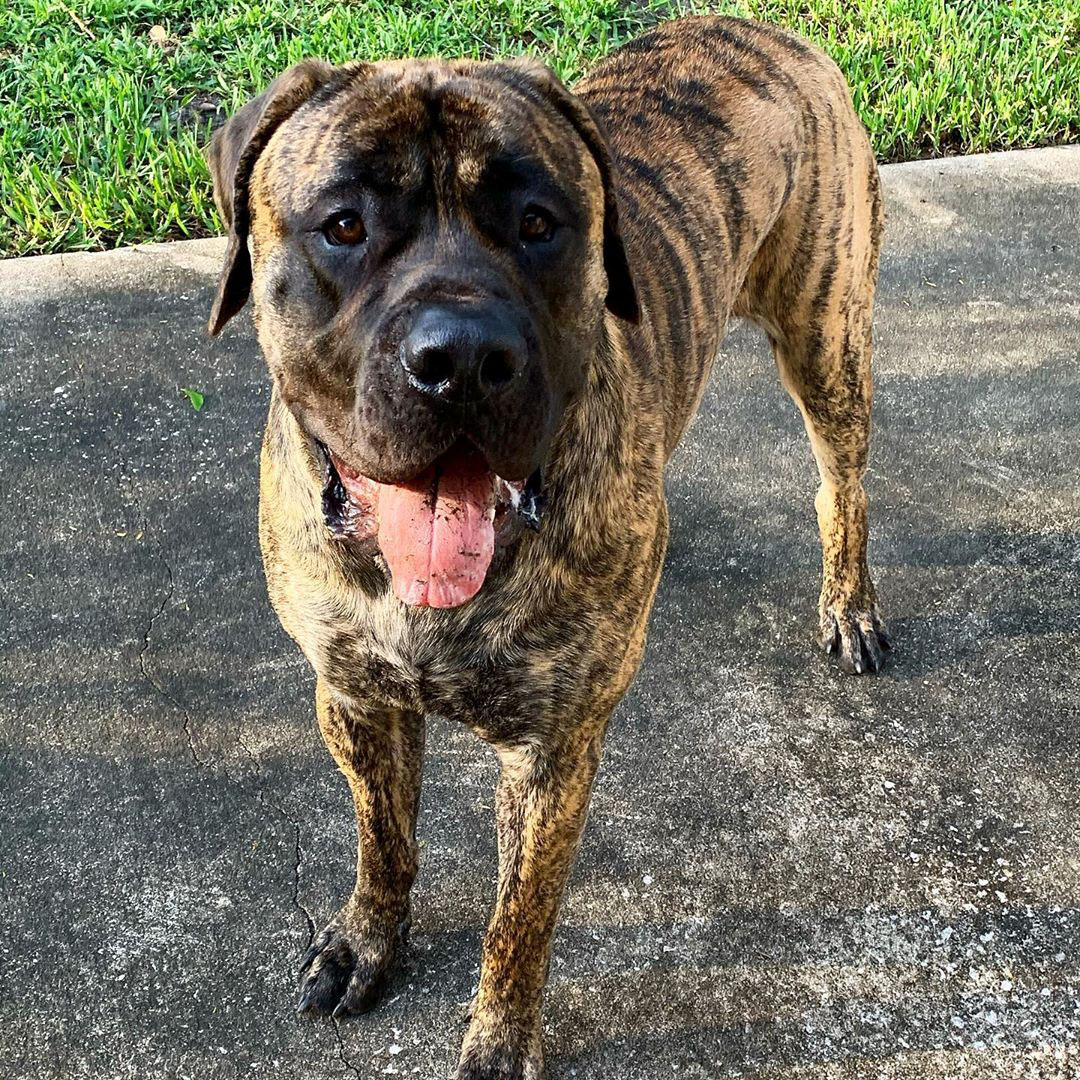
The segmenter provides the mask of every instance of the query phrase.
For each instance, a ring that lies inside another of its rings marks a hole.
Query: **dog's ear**
[[[608,280],[606,306],[615,315],[632,323],[639,322],[640,312],[635,285],[620,231],[618,202],[613,180],[613,167],[606,139],[597,121],[585,104],[568,90],[550,68],[536,59],[522,58],[506,63],[515,82],[522,79],[542,94],[575,129],[595,160],[603,184],[604,202],[603,261]]]
[[[222,220],[229,228],[226,255],[209,321],[209,333],[216,336],[229,319],[243,307],[251,293],[252,271],[247,244],[249,224],[249,183],[255,163],[276,129],[317,91],[343,70],[318,60],[305,60],[284,72],[262,93],[250,101],[214,134],[206,153],[213,180],[214,199]]]

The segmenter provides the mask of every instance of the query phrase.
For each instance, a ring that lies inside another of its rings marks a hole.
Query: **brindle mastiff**
[[[777,28],[725,18],[673,21],[619,50],[571,93],[539,62],[403,61],[296,65],[238,113],[210,147],[216,199],[231,236],[209,328],[215,333],[253,296],[255,324],[274,382],[261,462],[260,534],[271,603],[317,673],[316,708],[324,739],[353,790],[359,837],[355,891],[303,958],[300,1009],[344,1016],[372,1006],[406,925],[418,856],[415,829],[426,713],[456,717],[497,749],[502,767],[496,799],[500,883],[457,1077],[537,1078],[542,1074],[541,1000],[558,906],[581,833],[607,722],[639,665],[668,535],[663,468],[698,406],[730,315],[750,317],[768,332],[783,383],[801,410],[822,478],[816,501],[824,554],[819,637],[848,672],[875,671],[886,644],[866,563],[867,501],[863,488],[871,410],[871,312],[882,224],[877,166],[838,69],[820,50]]]

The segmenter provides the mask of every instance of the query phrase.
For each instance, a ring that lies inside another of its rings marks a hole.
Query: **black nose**
[[[421,311],[401,345],[401,362],[413,386],[423,393],[451,400],[477,400],[495,394],[511,382],[525,365],[526,345],[522,334],[508,314],[496,306],[456,306],[429,306]]]

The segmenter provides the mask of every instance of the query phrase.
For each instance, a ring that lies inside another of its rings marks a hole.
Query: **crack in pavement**
[[[175,591],[175,581],[171,565],[165,557],[159,542],[154,540],[167,576],[167,591],[156,612],[152,613],[143,635],[143,644],[139,653],[139,664],[140,670],[146,681],[157,694],[181,712],[182,718],[182,727],[192,759],[196,765],[210,772],[216,771],[210,762],[201,758],[196,750],[191,725],[191,717],[185,706],[176,698],[151,674],[146,661],[154,625],[164,613]],[[243,788],[243,786],[223,768],[222,773],[227,781]],[[150,532],[146,527],[144,517],[144,532]]]
[[[359,1068],[346,1053],[339,1020],[331,1017],[338,1046],[338,1054],[339,1058],[345,1067],[352,1071],[355,1076],[362,1079],[362,1074]]]
[[[307,933],[305,952],[315,938],[315,920],[300,896],[300,872],[303,859],[300,824],[278,803],[269,797],[261,784],[257,784],[252,793],[243,781],[234,776],[223,766],[217,767],[208,760],[201,758],[195,749],[189,712],[149,671],[146,661],[154,625],[161,618],[174,594],[175,581],[172,569],[159,542],[155,539],[159,554],[168,576],[168,587],[162,602],[151,616],[143,635],[143,645],[139,654],[139,667],[146,681],[158,695],[181,711],[190,754],[197,766],[213,774],[220,774],[226,782],[248,795],[253,793],[260,805],[274,812],[294,831],[294,852],[292,902],[294,910],[303,916]],[[347,1054],[338,1021],[333,1021],[338,1058],[344,1067],[363,1080],[360,1069]],[[262,777],[264,771],[258,759],[241,735],[237,734],[236,741],[255,767],[257,777]]]
[[[300,899],[300,871],[302,860],[301,832],[299,822],[288,813],[283,806],[270,798],[261,785],[255,790],[256,797],[262,805],[276,812],[293,829],[295,838],[293,886],[293,903],[296,910],[303,914],[307,925],[308,939],[303,951],[310,947],[315,935],[315,921],[310,911]],[[261,776],[263,771],[260,763],[241,735],[237,734],[236,741],[254,765],[257,775]]]
[[[143,635],[143,644],[139,654],[139,667],[146,681],[158,694],[181,712],[183,719],[182,726],[192,759],[198,767],[215,774],[219,773],[230,784],[247,795],[253,794],[244,782],[231,774],[222,764],[219,768],[199,755],[196,749],[191,726],[191,717],[187,708],[150,673],[146,661],[154,625],[165,611],[175,591],[175,581],[172,569],[159,542],[155,541],[168,581],[167,591],[156,611],[151,616]],[[303,915],[306,924],[308,939],[304,949],[310,946],[315,934],[315,922],[310,912],[300,899],[300,869],[302,861],[301,833],[299,823],[279,804],[269,798],[262,787],[256,787],[254,794],[260,805],[276,812],[279,817],[291,827],[294,837],[293,891],[292,898],[294,909]],[[261,765],[241,736],[237,735],[237,741],[254,765],[258,776],[262,774]]]

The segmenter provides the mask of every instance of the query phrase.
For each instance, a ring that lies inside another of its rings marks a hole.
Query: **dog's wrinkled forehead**
[[[596,163],[568,120],[546,99],[515,80],[516,65],[413,60],[366,65],[364,72],[323,87],[276,130],[255,170],[254,194],[275,208],[293,208],[316,200],[321,192],[356,182],[377,193],[400,194],[432,187],[437,193],[454,185],[476,186],[494,162],[516,162],[560,186],[569,198],[599,206],[603,197]]]
[[[310,59],[287,70],[216,133],[208,150],[216,204],[231,233],[208,328],[215,335],[250,297],[253,268],[246,241],[253,235],[256,262],[264,240],[312,228],[317,214],[369,209],[373,198],[377,214],[387,215],[392,228],[382,234],[406,234],[421,215],[438,208],[446,221],[485,214],[488,200],[503,201],[514,192],[552,198],[554,213],[589,243],[597,240],[608,282],[605,304],[611,313],[633,322],[640,313],[619,225],[618,201],[610,156],[604,136],[585,104],[573,96],[544,65],[534,61],[391,61],[334,66]]]

